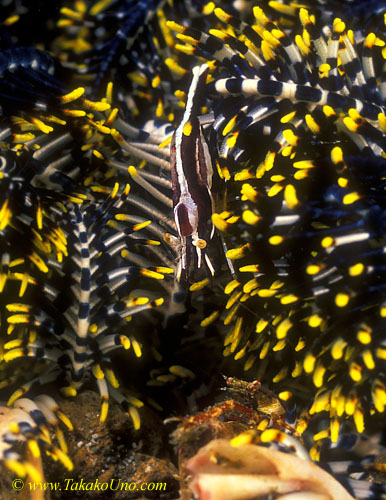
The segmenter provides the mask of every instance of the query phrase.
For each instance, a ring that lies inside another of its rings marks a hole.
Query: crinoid
[[[224,27],[217,26],[207,33],[170,23],[169,27],[177,31],[185,52],[210,61],[211,71],[207,91],[213,100],[214,121],[209,141],[213,158],[224,181],[226,196],[225,209],[213,215],[213,223],[224,235],[229,249],[226,255],[235,265],[234,277],[224,288],[228,299],[224,324],[230,328],[225,340],[225,355],[245,359],[244,370],[253,370],[259,379],[271,380],[284,399],[292,395],[304,400],[312,397],[311,413],[328,412],[330,424],[326,434],[335,443],[341,425],[353,418],[358,431],[363,432],[367,422],[382,420],[386,404],[384,330],[383,218],[384,206],[383,182],[385,135],[385,96],[382,65],[377,62],[385,42],[382,33],[350,31],[341,19],[334,19],[323,29],[319,20],[303,8],[297,9],[300,21],[288,34],[278,21],[272,22],[259,7],[255,7],[253,26],[217,8],[213,11]]]
[[[125,265],[120,254],[123,248],[128,249],[130,239],[135,246],[142,243],[130,235],[141,228],[137,225],[132,225],[119,232],[108,230],[108,222],[111,217],[119,214],[119,209],[128,195],[127,186],[119,195],[117,185],[110,198],[100,205],[86,202],[82,205],[70,204],[52,211],[61,228],[57,236],[64,256],[59,263],[48,259],[45,263],[36,253],[33,261],[42,273],[50,278],[43,284],[40,277],[30,279],[32,289],[30,297],[21,295],[18,302],[4,305],[10,330],[18,339],[5,344],[5,361],[16,360],[20,355],[48,360],[47,368],[41,375],[25,384],[11,399],[13,401],[37,382],[43,383],[57,379],[66,394],[74,395],[88,373],[92,372],[97,380],[103,403],[101,420],[105,420],[107,413],[107,399],[110,391],[129,409],[137,427],[140,420],[135,409],[141,402],[132,397],[133,406],[116,390],[119,384],[111,367],[108,353],[121,345],[127,349],[132,346],[137,356],[141,355],[140,344],[137,339],[120,332],[120,327],[136,313],[156,306],[163,302],[161,298],[152,298],[135,292],[141,276],[162,279],[163,275],[154,270]]]
[[[32,454],[43,449],[69,467],[62,438],[53,446],[32,400],[48,414],[56,405],[38,393],[74,395],[96,383],[102,402],[100,420],[105,421],[111,396],[129,412],[135,430],[140,426],[139,407],[148,400],[169,415],[199,405],[197,396],[208,393],[224,374],[237,377],[244,371],[252,382],[234,383],[237,392],[250,391],[246,401],[221,406],[219,427],[237,406],[237,418],[253,414],[251,447],[267,429],[275,431],[272,448],[297,438],[314,460],[326,460],[325,467],[336,474],[353,463],[335,464],[328,452],[344,450],[368,435],[379,443],[386,408],[385,347],[385,163],[386,101],[384,4],[374,0],[367,9],[363,1],[306,0],[302,6],[291,1],[231,2],[109,0],[61,2],[61,9],[48,10],[39,22],[42,31],[33,43],[23,31],[30,4],[22,0],[2,3],[0,70],[0,389],[11,408],[1,430],[0,457],[14,472],[30,476],[33,469],[16,452],[16,441],[26,441]],[[192,420],[217,415],[217,405]],[[246,410],[256,395],[259,404]],[[214,457],[222,445],[214,443]],[[225,444],[225,455],[235,456]],[[372,488],[363,487],[362,498]]]
[[[0,406],[0,432],[1,436],[0,455],[1,461],[20,478],[28,477],[30,481],[40,483],[43,479],[41,458],[43,450],[60,462],[69,470],[73,470],[73,465],[67,454],[67,448],[58,419],[65,423],[68,428],[72,430],[72,424],[68,419],[59,409],[55,401],[50,396],[42,395],[33,400],[22,398],[17,401],[12,408],[5,406]],[[15,445],[21,442],[26,443],[25,460],[15,451]],[[59,447],[51,440],[50,433],[55,433]]]

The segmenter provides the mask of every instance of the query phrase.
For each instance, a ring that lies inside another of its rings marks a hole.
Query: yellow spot
[[[344,161],[343,158],[343,153],[341,148],[339,147],[334,147],[331,152],[331,158],[334,164],[338,164]]]
[[[60,420],[64,423],[69,430],[73,430],[73,426],[69,418],[62,412],[58,410],[57,412],[56,410],[56,414]]]
[[[336,113],[332,107],[327,105],[324,105],[322,109],[323,109],[323,112],[327,118],[334,116],[336,116]]]
[[[260,285],[259,284],[255,278],[245,283],[245,285],[243,287],[243,292],[248,295],[256,288]]]
[[[330,424],[330,437],[332,442],[335,443],[338,441],[340,425],[339,421],[336,419],[331,419]]]
[[[277,290],[263,289],[262,289],[258,291],[258,296],[262,298],[269,298],[274,296],[277,294]]]
[[[240,287],[240,282],[237,281],[237,280],[233,280],[227,284],[224,290],[225,295],[226,294],[229,294],[233,292],[239,285]]]
[[[95,324],[91,324],[89,328],[89,331],[92,333],[96,333],[98,329],[97,324],[93,323]]]
[[[271,47],[274,49],[275,49],[280,45],[280,41],[267,30],[263,30],[262,35],[264,39],[269,45]]]
[[[362,354],[362,358],[366,366],[369,370],[373,370],[375,368],[375,364],[373,356],[371,351],[369,350],[365,350]]]
[[[276,441],[276,440],[280,442],[282,440],[281,437],[282,433],[279,431],[275,429],[267,429],[262,433],[260,437],[262,442],[267,443],[272,441]]]
[[[276,183],[279,182],[283,182],[281,181],[285,180],[285,177],[281,175],[272,175],[270,179],[271,181]]]
[[[92,367],[92,372],[96,379],[102,379],[104,378],[104,374],[99,364],[97,364]]]
[[[202,12],[204,15],[208,15],[212,13],[215,9],[215,3],[213,2],[209,2],[203,6]]]
[[[82,110],[62,109],[62,113],[72,117],[82,117],[86,116],[86,112]]]
[[[328,411],[330,408],[330,400],[331,392],[327,391],[320,394],[316,397],[312,406],[310,410],[310,414],[319,413],[323,411]]]
[[[226,222],[229,224],[233,224],[237,222],[238,221],[240,217],[235,215],[233,216],[228,218]]]
[[[293,111],[282,117],[280,121],[281,121],[282,124],[290,122],[295,116],[296,114],[296,111]]]
[[[378,116],[378,121],[381,129],[385,134],[386,132],[386,115],[382,113],[379,113]]]
[[[158,147],[161,149],[165,147],[170,144],[172,139],[172,135],[170,135],[170,136],[166,138],[163,142],[160,143]]]
[[[351,362],[349,366],[349,373],[351,378],[354,382],[358,382],[361,381],[362,377],[362,368],[359,364],[355,362]]]
[[[4,464],[10,471],[14,472],[17,477],[19,477],[23,478],[26,476],[27,472],[25,465],[24,465],[19,462],[15,460],[8,459],[4,459]]]
[[[194,283],[189,287],[189,291],[191,291],[192,292],[201,290],[211,281],[207,278],[199,282]]]
[[[254,176],[249,169],[244,169],[239,172],[237,172],[234,176],[234,180],[238,182],[240,181],[244,181],[253,178]]]
[[[158,76],[160,75],[156,75],[153,79],[151,83],[152,88],[155,88],[159,86],[161,81],[160,77]]]
[[[321,441],[319,440],[325,439],[329,437],[329,431],[326,429],[325,429],[313,435],[313,440],[316,441]]]
[[[141,425],[141,422],[138,410],[134,406],[130,406],[129,409],[129,413],[132,420],[133,424],[135,430],[139,430]]]
[[[348,294],[342,293],[338,293],[335,297],[335,304],[339,307],[345,307],[349,302],[350,298]]]
[[[363,433],[365,428],[364,423],[364,417],[363,413],[360,408],[357,408],[357,406],[354,412],[354,422],[357,430],[359,434]]]
[[[359,341],[360,342],[365,345],[369,344],[371,341],[371,328],[366,325],[363,324],[362,323],[360,331],[359,329],[357,333],[357,338]]]
[[[88,123],[98,131],[103,134],[109,135],[110,133],[111,135],[111,130],[109,127],[105,126],[100,122],[96,122],[90,119],[87,119]]]
[[[360,195],[356,192],[353,192],[348,194],[343,197],[343,202],[346,206],[347,205],[351,204],[360,199]]]
[[[312,265],[308,265],[306,269],[306,273],[310,275],[314,275],[320,272],[321,268],[321,266],[320,265],[310,264]]]
[[[33,122],[39,130],[44,133],[47,134],[53,131],[54,129],[50,126],[46,125],[45,123],[40,120],[36,118],[32,117],[31,120],[32,124]]]
[[[238,115],[235,115],[229,120],[222,133],[223,136],[225,136],[233,129],[236,122],[237,116]]]
[[[305,41],[299,34],[295,36],[295,42],[301,52],[302,56],[307,56],[311,52],[306,43]]]
[[[333,344],[331,348],[331,354],[333,358],[333,359],[337,360],[342,358],[344,353],[344,351],[347,345],[347,342],[341,338],[338,338]]]
[[[242,317],[238,317],[232,331],[232,343],[230,349],[231,353],[235,352],[236,349],[238,345],[242,338],[242,327],[243,319]]]
[[[328,77],[328,73],[331,69],[331,66],[327,63],[322,63],[319,67],[319,74],[320,78],[324,78]]]
[[[244,222],[250,225],[256,225],[261,219],[261,217],[255,214],[253,211],[249,210],[245,210],[242,215],[242,218]]]
[[[383,413],[385,409],[386,403],[386,388],[385,386],[380,380],[376,379],[373,384],[372,389],[372,396],[376,410],[381,413]]]
[[[291,321],[287,318],[286,318],[279,324],[276,330],[276,337],[279,339],[284,339],[286,336],[288,331],[293,325]]]
[[[361,274],[364,270],[364,265],[361,263],[357,263],[356,265],[350,266],[349,271],[350,276],[357,276]]]
[[[328,236],[322,239],[321,245],[323,248],[327,248],[333,245],[334,243],[334,239],[331,237]]]
[[[283,391],[278,394],[279,399],[281,399],[283,401],[289,401],[292,397],[292,393],[289,391]]]
[[[102,400],[100,418],[100,422],[105,422],[107,417],[108,413],[109,406],[108,401],[104,400]]]
[[[270,188],[267,194],[268,194],[268,197],[273,197],[275,196],[282,191],[284,187],[281,184],[277,183]]]
[[[97,111],[102,112],[106,111],[111,108],[111,105],[107,102],[98,101],[94,102],[95,101],[90,101],[87,99],[83,99],[83,104],[86,109],[93,111]]]
[[[6,26],[10,26],[15,23],[20,19],[19,15],[18,15],[14,14],[16,15],[10,16],[4,20],[2,24]]]
[[[274,246],[279,245],[284,241],[284,238],[282,236],[278,235],[273,235],[275,236],[271,236],[268,241],[269,241],[270,244]]]
[[[227,229],[229,224],[228,224],[220,214],[216,213],[214,213],[211,218],[214,225],[217,229],[223,232],[225,232]]]
[[[259,268],[259,266],[255,264],[251,265],[249,265],[240,267],[239,270],[241,272],[251,272],[253,273],[258,272]]]
[[[75,397],[77,393],[75,387],[69,386],[65,387],[64,387],[60,390],[62,394],[66,397]]]
[[[285,200],[286,201],[289,208],[292,209],[296,207],[299,203],[299,202],[296,195],[296,191],[294,186],[290,184],[288,184],[285,188],[284,192],[284,196]]]
[[[287,129],[283,131],[283,136],[284,138],[287,142],[289,144],[292,146],[297,146],[298,140],[299,138],[295,135],[291,129]]]
[[[270,0],[272,1],[269,1],[268,5],[275,10],[281,13],[292,17],[296,15],[299,8],[299,5],[293,4],[295,5],[287,5],[281,3],[281,2],[274,0]]]
[[[29,312],[30,310],[30,306],[20,303],[12,303],[6,305],[6,309],[10,312]]]
[[[92,152],[93,155],[97,158],[101,160],[104,160],[104,158],[102,154],[98,151],[94,149]]]
[[[265,319],[260,319],[256,325],[256,333],[260,333],[265,329],[268,324],[268,321],[264,320]]]
[[[219,315],[219,311],[215,311],[208,316],[208,317],[201,321],[200,326],[202,327],[206,327],[216,320],[217,319]]]
[[[313,373],[313,382],[315,386],[315,387],[320,388],[321,386],[322,388],[324,375],[326,371],[326,368],[320,363],[318,363]]]
[[[308,175],[309,175],[307,170],[299,170],[294,173],[294,176],[295,180],[302,180],[308,177]]]
[[[132,339],[132,346],[135,354],[137,358],[140,358],[142,356],[142,352],[141,347],[138,341],[134,339]]]
[[[186,29],[182,26],[173,21],[167,21],[166,23],[167,27],[173,31],[180,33],[183,33],[185,30]]]
[[[292,294],[291,294],[283,296],[280,300],[281,304],[285,305],[290,304],[299,300],[298,297]]]
[[[161,97],[158,101],[157,108],[156,106],[156,111],[155,113],[157,118],[159,118],[163,116],[164,112],[164,108],[163,103]]]
[[[354,108],[350,108],[352,109],[349,109],[348,114],[353,120],[361,120],[361,116],[359,112]]]
[[[251,429],[240,434],[232,439],[231,438],[230,445],[233,447],[237,447],[252,443],[256,435],[256,431],[255,431]]]
[[[295,363],[295,367],[290,375],[294,378],[296,378],[300,376],[303,371],[302,365],[297,360]]]
[[[320,132],[320,127],[316,122],[312,116],[313,115],[307,114],[306,113],[305,120],[307,125],[309,129],[310,129],[312,133],[317,134]]]
[[[86,90],[82,87],[78,87],[80,88],[75,89],[69,93],[61,96],[60,99],[63,103],[68,103],[73,101],[77,99],[83,95],[85,91]]]
[[[242,349],[235,354],[234,359],[237,360],[242,359],[245,355],[247,351],[248,346],[248,342]]]
[[[183,76],[183,75],[188,73],[188,71],[182,71],[183,69],[182,67],[178,65],[174,60],[173,63],[171,58],[167,59],[168,63],[168,67],[174,72],[179,75]],[[176,44],[175,49],[185,54],[190,55],[194,55],[195,51],[194,47],[189,45]],[[183,35],[177,35],[177,37],[189,43],[195,43],[194,39],[189,39],[189,37],[183,37]],[[180,69],[180,71],[177,70]]]
[[[270,341],[266,341],[263,346],[260,352],[259,357],[261,359],[265,359],[266,356],[269,350],[270,346]]]
[[[131,345],[131,342],[129,338],[123,335],[120,336],[120,341],[124,348],[126,350],[130,349]]]
[[[351,118],[349,117],[345,117],[343,120],[343,122],[349,131],[356,133],[359,127],[357,123]]]
[[[342,34],[346,27],[344,22],[339,18],[335,18],[333,22],[333,30],[335,33]]]
[[[134,230],[132,231],[138,231],[150,225],[151,223],[151,221],[145,221],[141,223],[139,223],[134,225],[132,229]],[[123,219],[116,219],[118,220],[122,220]],[[117,215],[119,215],[118,213]],[[115,217],[117,218],[117,216]]]
[[[232,260],[236,260],[244,257],[246,254],[249,247],[249,244],[246,244],[239,248],[231,249],[226,252],[226,257]]]
[[[322,319],[319,315],[315,314],[308,318],[308,324],[311,328],[315,328],[319,327],[322,323],[323,320]]]
[[[308,160],[301,160],[303,161],[298,161],[293,163],[293,167],[297,169],[309,169],[314,167],[314,165],[312,161]]]
[[[306,373],[310,373],[313,372],[315,364],[316,359],[314,355],[310,353],[308,353],[305,358],[303,363],[304,369]]]
[[[110,113],[105,123],[105,125],[110,126],[115,120],[118,114],[118,108],[114,108]]]
[[[5,200],[0,211],[0,230],[2,230],[6,228],[11,218],[11,212],[9,208],[8,207],[8,200]]]
[[[380,347],[376,349],[376,355],[379,359],[386,360],[386,348]]]
[[[235,146],[239,133],[240,132],[234,132],[233,134],[232,132],[226,140],[226,143],[229,148],[233,148]]]
[[[31,140],[35,138],[35,135],[32,133],[25,133],[23,134],[14,134],[12,135],[14,144],[15,143],[23,143]]]

